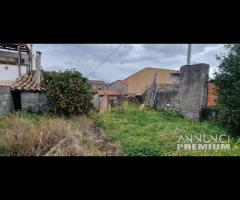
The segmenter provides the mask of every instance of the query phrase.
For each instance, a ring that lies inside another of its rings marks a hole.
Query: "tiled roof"
[[[90,80],[90,83],[93,85],[105,85],[107,84],[103,81],[99,80]]]
[[[18,78],[16,82],[10,86],[11,90],[16,91],[41,91],[42,89],[40,84],[36,83],[35,76],[35,71],[31,71],[26,74]]]
[[[96,92],[100,95],[117,96],[120,96],[120,93],[115,90],[99,90]]]

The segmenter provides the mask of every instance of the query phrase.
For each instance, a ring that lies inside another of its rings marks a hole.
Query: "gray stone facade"
[[[11,92],[9,87],[7,86],[0,86],[0,116],[2,116],[12,111],[13,109],[13,105]]]
[[[45,109],[46,109],[47,104],[47,100],[46,96],[38,92],[22,92],[21,95],[21,101],[22,109],[25,109],[32,112],[39,112],[44,110]]]
[[[116,81],[110,84],[109,87],[110,90],[115,90],[119,92],[121,94],[128,94],[128,86],[120,81],[119,79],[118,81]]]

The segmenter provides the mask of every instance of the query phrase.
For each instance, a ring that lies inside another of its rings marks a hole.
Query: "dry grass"
[[[92,120],[86,117],[75,117],[68,119],[59,117],[41,116],[35,118],[31,116],[19,116],[13,115],[0,119],[0,155],[29,156],[100,156],[117,155],[120,153],[118,145],[113,144],[105,141],[103,131],[98,128],[94,128]]]

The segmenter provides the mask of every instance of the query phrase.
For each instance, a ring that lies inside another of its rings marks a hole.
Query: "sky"
[[[170,69],[180,69],[180,67],[186,64],[187,49],[188,45],[186,44],[121,44],[123,45],[115,44],[33,44],[33,50],[42,52],[42,65],[44,70],[62,71],[68,69],[75,69],[79,71],[90,79],[101,80],[111,83],[116,80],[127,78],[130,75],[146,67],[152,67]],[[213,77],[213,73],[217,70],[218,62],[216,59],[216,55],[223,55],[228,51],[224,48],[224,44],[192,44],[192,64],[197,63],[206,63],[210,65],[210,77]],[[114,52],[120,45],[120,48],[104,63],[102,62]]]

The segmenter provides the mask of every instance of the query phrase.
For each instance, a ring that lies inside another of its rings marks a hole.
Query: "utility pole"
[[[191,63],[191,53],[192,45],[190,44],[188,44],[188,48],[187,57],[187,65],[190,65]]]
[[[18,56],[18,66],[19,78],[21,75],[21,58],[22,60],[21,55],[21,46],[19,45],[17,46]]]

